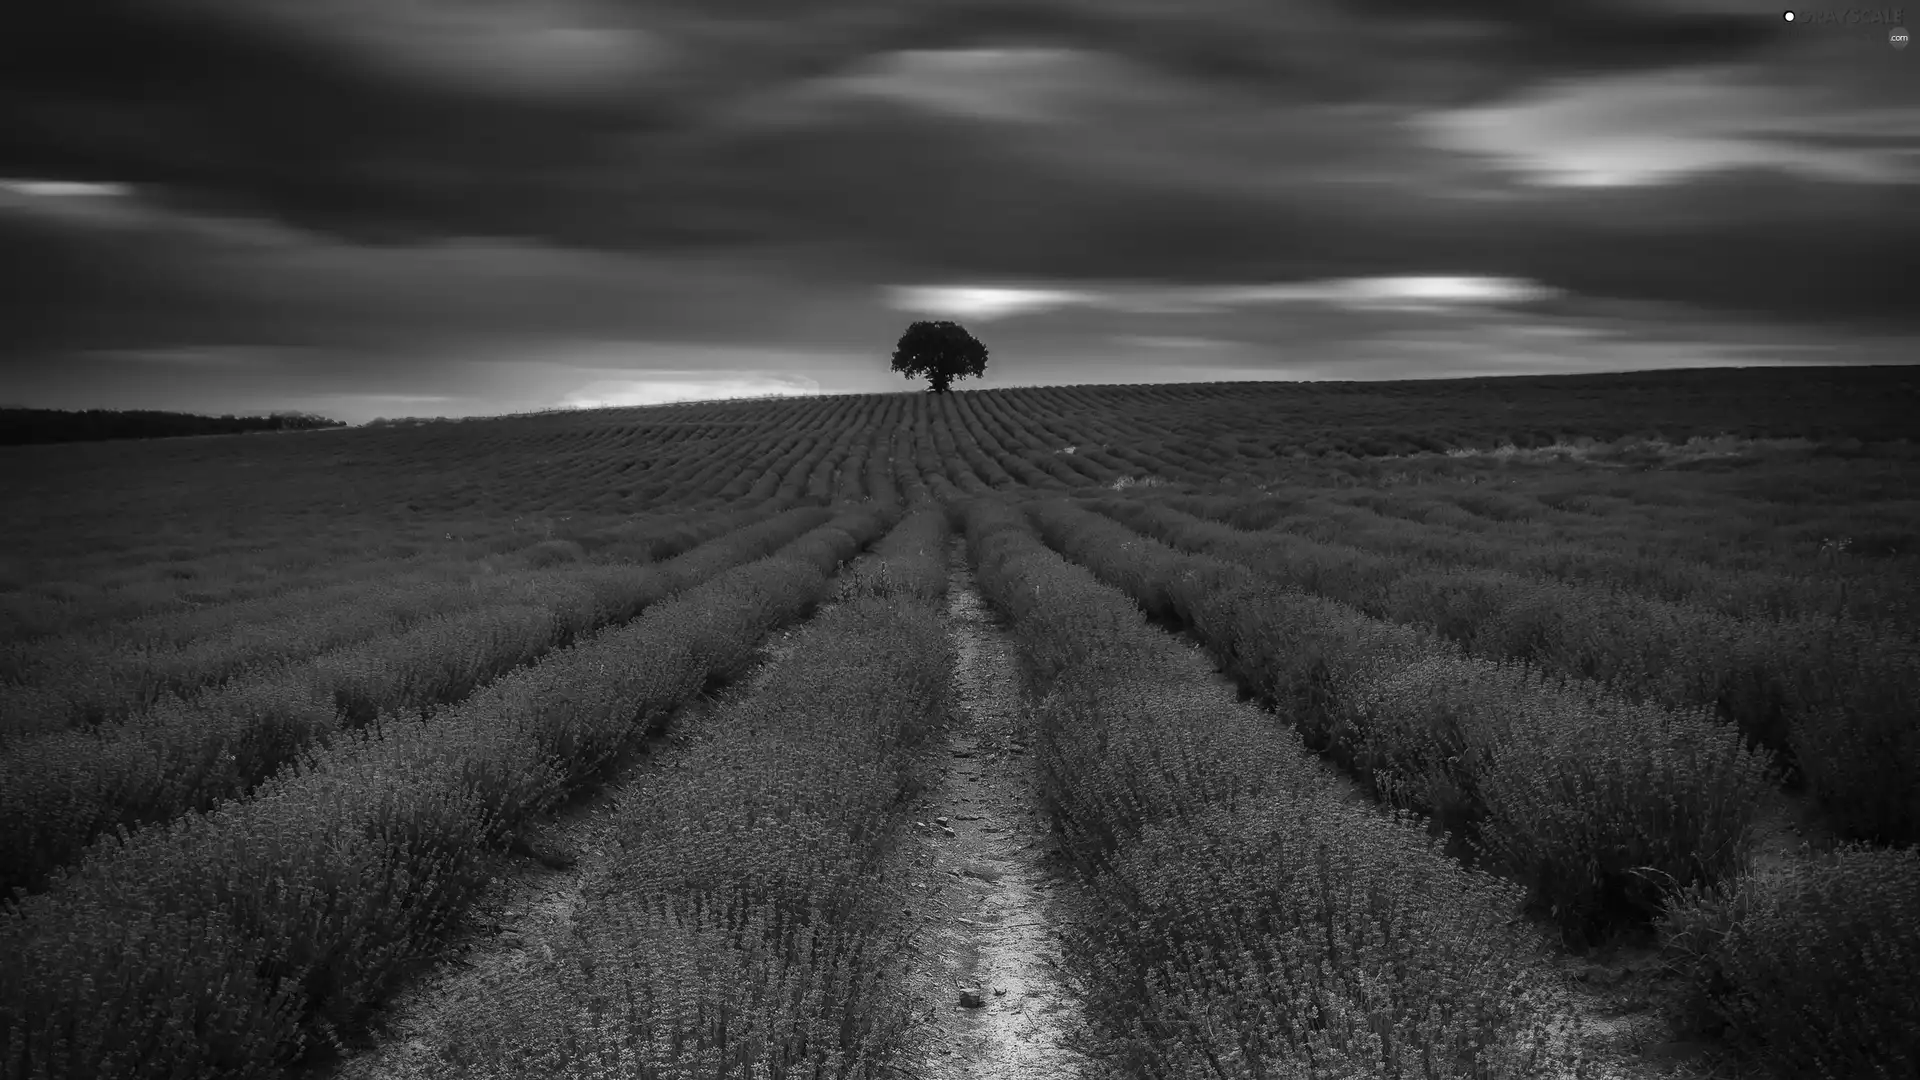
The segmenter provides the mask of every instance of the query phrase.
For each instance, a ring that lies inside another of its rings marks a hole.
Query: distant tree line
[[[557,408],[524,412],[488,415],[448,417],[444,416],[422,417],[377,417],[364,423],[362,427],[371,428],[405,427],[440,424],[452,424],[553,415],[581,411],[571,407]]]
[[[79,411],[25,408],[0,408],[0,445],[10,445],[280,431],[305,430],[346,427],[344,422],[302,412],[279,412],[264,416],[211,416],[148,410],[110,410],[94,409]]]
[[[446,422],[445,418],[437,417],[378,417],[366,422],[363,426],[369,428],[404,427]]]

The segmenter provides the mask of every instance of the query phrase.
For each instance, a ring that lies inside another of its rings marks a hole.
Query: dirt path
[[[896,854],[916,892],[911,914],[921,922],[911,988],[928,1007],[918,1061],[906,1074],[926,1080],[1062,1078],[1078,1074],[1079,1007],[1063,976],[1057,931],[1073,908],[1070,879],[1055,871],[1054,846],[1041,803],[1027,710],[1022,705],[1013,643],[998,625],[968,570],[963,544],[955,539],[951,556],[948,613],[956,657],[954,710],[941,777],[931,785],[912,832]],[[979,998],[962,1000],[962,991],[978,991]]]

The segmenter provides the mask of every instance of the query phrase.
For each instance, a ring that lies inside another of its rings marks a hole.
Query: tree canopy
[[[899,340],[892,357],[892,370],[903,373],[908,378],[925,377],[930,381],[929,392],[946,393],[955,378],[983,376],[988,358],[988,349],[958,323],[943,321],[914,321]]]

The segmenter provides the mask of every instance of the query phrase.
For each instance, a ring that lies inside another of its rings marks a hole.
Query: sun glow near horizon
[[[613,408],[690,402],[753,398],[811,397],[822,394],[819,385],[813,379],[792,375],[773,375],[702,378],[699,373],[686,372],[664,377],[600,380],[577,388],[562,397],[561,407],[579,409]]]
[[[1141,314],[1207,314],[1230,308],[1289,303],[1317,304],[1348,310],[1440,310],[1445,308],[1526,302],[1554,297],[1559,291],[1525,279],[1469,275],[1402,275],[1243,285],[1186,285],[1146,286],[1110,284],[1073,288],[1009,285],[921,285],[889,287],[886,302],[895,309],[986,322],[1077,307]]]

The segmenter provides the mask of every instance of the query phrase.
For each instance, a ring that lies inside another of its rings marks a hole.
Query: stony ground
[[[913,988],[928,1010],[913,1075],[931,1080],[1033,1080],[1077,1074],[1078,1009],[1062,970],[1057,930],[1071,914],[1074,886],[1056,870],[1050,833],[1040,802],[1027,710],[1023,706],[1013,644],[997,624],[965,565],[965,554],[955,542],[948,602],[949,626],[956,652],[955,697],[941,777],[931,786],[910,838],[897,855],[917,894],[913,913],[925,926],[918,938]]]

